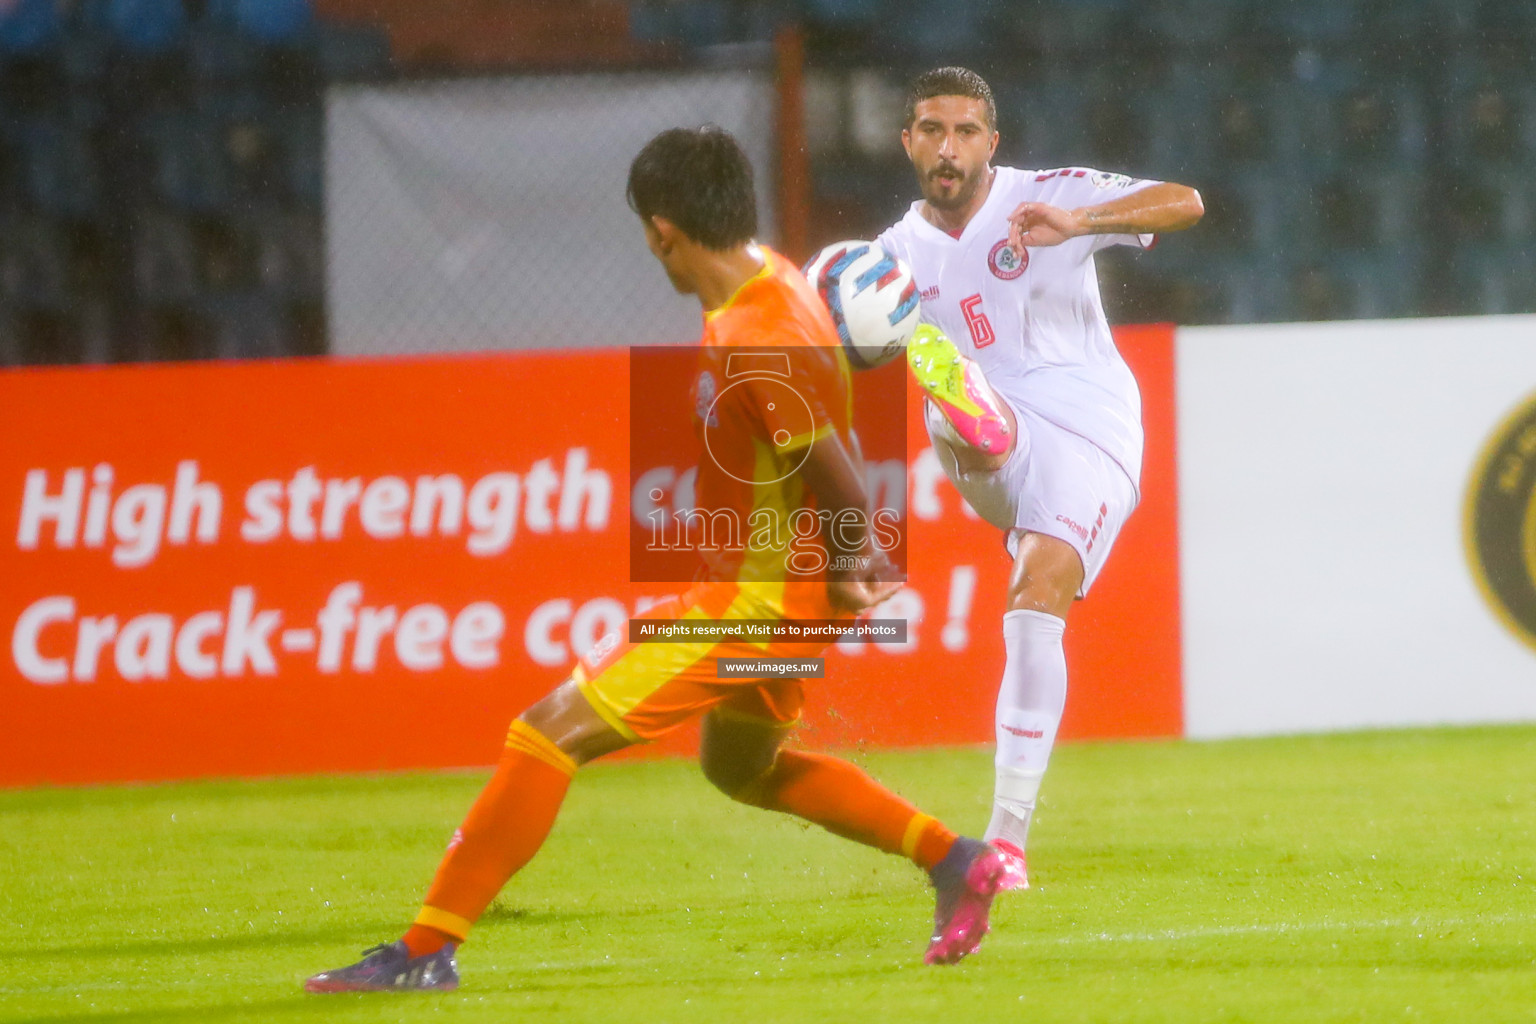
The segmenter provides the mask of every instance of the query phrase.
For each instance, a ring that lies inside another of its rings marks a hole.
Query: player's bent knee
[[[765,772],[766,768],[753,763],[717,755],[712,757],[701,757],[701,768],[707,780],[725,795],[742,802],[749,803],[755,790],[754,784]]]
[[[713,715],[705,718],[700,750],[700,767],[706,779],[727,796],[744,803],[756,804],[757,784],[772,769],[777,753],[780,737],[771,731],[721,721]]]
[[[1075,596],[1075,592],[1048,584],[1026,586],[1016,589],[1010,588],[1007,598],[1007,611],[1034,611],[1052,615],[1065,619]]]
[[[1082,585],[1084,574],[1081,558],[1073,547],[1060,539],[1029,531],[1022,537],[1007,589],[1007,606],[1009,611],[1023,610],[1044,612],[1065,619]]]
[[[739,802],[755,804],[759,781],[771,770],[777,751],[762,752],[738,749],[712,749],[706,746],[701,751],[700,766],[707,780],[724,794]]]

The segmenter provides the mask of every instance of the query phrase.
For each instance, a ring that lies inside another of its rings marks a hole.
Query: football
[[[909,266],[872,241],[847,240],[824,247],[804,268],[805,277],[817,290],[830,313],[850,363],[858,370],[877,367],[899,354],[918,325],[920,314],[919,294]]]

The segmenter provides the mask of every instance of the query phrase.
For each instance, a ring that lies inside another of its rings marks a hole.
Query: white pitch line
[[[1088,933],[1046,937],[1017,936],[1009,932],[993,932],[992,944],[1005,943],[1011,946],[1063,946],[1105,943],[1172,942],[1227,936],[1261,936],[1294,933],[1414,928],[1422,930],[1419,936],[1447,929],[1531,922],[1536,925],[1536,914],[1501,914],[1466,918],[1429,919],[1422,916],[1361,921],[1276,922],[1161,930],[1156,932]],[[598,968],[628,968],[649,963],[647,958],[615,958],[610,955],[607,959],[571,961],[544,961],[534,965],[477,965],[476,970],[492,973],[536,970],[543,972]],[[821,956],[824,952],[787,951],[780,959],[799,960]],[[852,951],[845,951],[850,958],[857,955]]]
[[[1049,938],[1027,937],[1012,942],[1007,934],[994,934],[993,945],[1000,939],[1011,945],[1057,946],[1099,943],[1180,941],[1227,936],[1256,935],[1278,935],[1290,933],[1406,928],[1410,927],[1433,931],[1445,929],[1529,922],[1536,923],[1536,914],[1501,914],[1466,918],[1429,919],[1421,917],[1352,921],[1283,922],[1263,924],[1229,925],[1144,932],[1074,934]],[[0,987],[0,995],[30,995],[81,992],[119,992],[172,989],[189,990],[202,987],[202,982],[183,979],[157,980],[153,984],[132,982],[76,983],[54,986]],[[547,962],[531,965],[475,964],[476,974],[582,969],[597,967],[630,968],[647,964],[649,960],[640,958]],[[820,954],[797,952],[788,955],[794,960]]]
[[[1432,919],[1420,917],[1355,921],[1280,922],[1264,924],[1226,925],[1142,932],[1080,934],[1022,940],[1025,945],[1071,945],[1091,943],[1175,941],[1238,935],[1277,935],[1289,933],[1404,928],[1412,927],[1433,930],[1536,921],[1536,914],[1502,914],[1466,918]]]

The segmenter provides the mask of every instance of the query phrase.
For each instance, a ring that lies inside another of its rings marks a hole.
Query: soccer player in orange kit
[[[805,538],[755,536],[739,550],[711,558],[705,578],[682,595],[644,613],[648,621],[849,619],[899,587],[871,533],[862,461],[852,431],[848,367],[828,312],[792,263],[753,240],[757,229],[752,169],[736,141],[719,127],[663,131],[632,162],[627,192],[650,249],[679,293],[696,295],[705,310],[695,406],[711,457],[700,458],[696,507],[747,513],[770,507],[786,518],[805,508],[853,528],[819,530],[820,558],[802,559]],[[455,952],[499,890],[542,846],[578,767],[592,758],[650,740],[702,714],[701,767],[711,783],[738,801],[799,816],[836,834],[908,858],[928,872],[936,890],[935,929],[924,960],[952,964],[979,947],[993,895],[1022,881],[1009,860],[991,845],[955,834],[841,758],[782,748],[804,700],[800,678],[722,678],[720,658],[815,655],[830,643],[676,642],[631,644],[612,637],[576,665],[567,679],[513,721],[499,764],[449,845],[419,914],[400,940],[368,950],[361,962],[310,977],[309,992],[448,990],[459,984]],[[764,376],[723,388],[730,358],[779,358],[790,372],[783,384]],[[787,386],[805,400],[804,406],[774,399]]]

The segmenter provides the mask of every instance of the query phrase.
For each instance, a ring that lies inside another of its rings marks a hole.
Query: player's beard
[[[963,209],[972,201],[976,194],[982,179],[978,174],[964,172],[956,166],[947,162],[943,162],[926,173],[919,173],[920,188],[927,203],[932,207],[946,211]],[[939,175],[946,172],[956,178],[956,184],[952,192],[944,192],[938,182]]]

